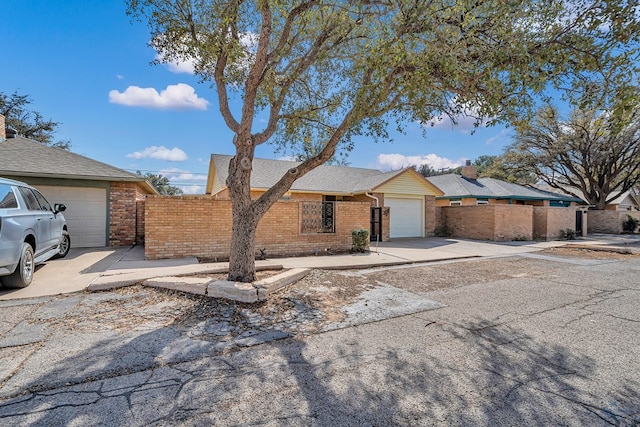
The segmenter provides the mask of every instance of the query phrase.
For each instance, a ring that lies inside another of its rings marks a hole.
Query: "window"
[[[327,202],[301,202],[302,219],[301,234],[320,233],[335,233],[335,202],[331,201]]]
[[[461,206],[462,204],[461,200],[450,200],[450,206]]]
[[[36,197],[32,191],[28,188],[22,187],[18,187],[21,194],[22,194],[23,198],[25,201],[28,209],[31,210],[41,210],[41,206],[40,206]]]
[[[49,211],[53,211],[52,207],[42,194],[35,190],[33,190],[33,192],[38,201],[40,205],[42,210]]]
[[[5,209],[16,208],[18,207],[16,199],[11,186],[4,184],[0,184],[0,209]]]
[[[477,199],[476,202],[477,205],[487,205],[489,204],[488,199]]]

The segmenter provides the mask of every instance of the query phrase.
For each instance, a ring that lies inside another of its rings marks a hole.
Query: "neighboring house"
[[[462,168],[462,175],[450,174],[428,177],[427,179],[443,191],[444,195],[436,198],[436,206],[461,206],[498,204],[567,207],[582,203],[580,199],[566,195],[511,183],[491,178],[477,178],[477,171],[475,167],[468,165]]]
[[[568,196],[514,184],[491,178],[477,178],[477,169],[468,163],[462,170],[462,175],[452,174],[428,177],[428,180],[443,191],[443,195],[436,198],[437,211],[436,212],[438,231],[455,237],[503,241],[508,240],[549,240],[559,238],[562,230],[571,229],[578,230],[579,235],[585,231],[583,212],[576,207],[582,200]]]
[[[379,239],[405,237],[424,237],[433,234],[435,226],[435,197],[444,194],[435,185],[429,182],[412,168],[403,169],[385,173],[378,170],[328,165],[321,165],[296,181],[285,195],[283,200],[365,202],[371,203],[372,207],[390,208],[388,230],[377,228],[372,225],[372,239],[379,233]],[[300,164],[301,162],[263,159],[255,158],[252,165],[251,188],[252,196],[257,197],[271,187],[290,169]],[[206,192],[215,198],[228,199],[229,193],[225,183],[228,175],[228,165],[232,156],[215,154],[211,156]],[[377,216],[376,210],[372,208],[372,214]]]
[[[70,234],[72,247],[98,247],[124,245],[129,245],[142,242],[144,235],[144,199],[147,194],[157,194],[156,190],[142,177],[63,149],[55,148],[6,132],[4,125],[0,123],[0,175],[25,182],[37,188],[53,203],[64,203],[67,207],[65,214]]]
[[[605,210],[625,211],[629,211],[636,212],[640,211],[640,196],[635,189],[627,191],[623,193],[618,193],[617,197],[606,205]]]

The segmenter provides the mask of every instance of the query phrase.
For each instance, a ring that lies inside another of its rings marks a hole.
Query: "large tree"
[[[634,108],[613,110],[579,109],[573,111],[567,119],[561,118],[556,108],[547,106],[539,110],[536,120],[526,126],[521,127],[516,134],[515,141],[507,150],[506,154],[511,160],[511,167],[535,173],[540,179],[552,187],[584,199],[599,210],[605,209],[606,204],[633,187],[640,181],[640,105]]]
[[[32,101],[28,95],[24,95],[14,92],[10,95],[0,91],[0,114],[5,116],[6,126],[13,128],[18,135],[52,146],[69,150],[71,146],[71,142],[67,140],[61,140],[55,141],[54,136],[56,130],[60,123],[52,120],[44,119],[41,113],[32,110],[28,108]]]
[[[636,42],[639,34],[633,0],[603,2],[551,0],[547,1],[502,0],[468,1],[390,0],[128,0],[129,13],[148,22],[152,42],[162,62],[195,60],[195,73],[215,86],[220,113],[234,136],[235,155],[230,162],[228,181],[233,217],[229,280],[252,281],[255,275],[255,239],[257,224],[264,214],[291,186],[295,180],[332,158],[341,147],[349,149],[356,134],[385,139],[388,121],[429,123],[442,114],[454,118],[465,110],[494,122],[525,116],[537,93],[569,81],[569,76],[580,74],[586,78],[599,69],[601,62],[611,60],[623,43]],[[322,147],[296,167],[289,170],[272,188],[253,201],[250,194],[250,179],[255,148],[267,142],[305,148],[305,144]]]

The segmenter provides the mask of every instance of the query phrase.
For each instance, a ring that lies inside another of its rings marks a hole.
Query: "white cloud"
[[[435,154],[408,156],[396,153],[391,154],[379,154],[377,160],[378,168],[382,170],[395,170],[410,166],[418,166],[424,164],[426,164],[435,169],[442,169],[455,168],[464,164],[465,159],[451,160],[447,158],[440,157]]]
[[[488,138],[485,142],[486,145],[492,145],[496,143],[500,144],[504,144],[510,140],[509,136],[509,132],[507,129],[503,129],[497,134],[492,137]]]
[[[184,161],[188,158],[185,152],[179,148],[175,147],[171,149],[169,149],[163,146],[152,146],[146,148],[140,152],[135,152],[127,155],[128,158],[141,159],[145,159],[149,158],[154,159],[167,161],[178,162]]]
[[[184,194],[205,194],[205,186],[193,185],[184,186],[182,185],[178,185],[178,187],[182,190]]]
[[[166,61],[160,53],[156,53],[156,61],[166,64],[170,72],[177,73],[181,73],[194,74],[195,70],[195,60],[191,59],[183,61]]]
[[[167,177],[172,184],[180,188],[184,194],[204,194],[206,185],[207,177],[206,173],[195,173],[175,168],[167,168],[158,172],[165,177]]]
[[[123,80],[124,78],[124,76],[120,74],[119,73],[116,77],[118,78],[116,79]]]
[[[206,110],[209,103],[206,99],[198,97],[193,87],[184,83],[180,83],[176,85],[168,85],[167,88],[159,93],[153,88],[141,88],[137,86],[130,86],[122,93],[115,90],[109,91],[109,102],[129,106],[133,106],[160,109],[179,109],[177,110],[191,109]]]
[[[169,168],[167,169],[162,169],[159,173],[166,177],[170,180],[177,181],[190,181],[206,182],[208,176],[204,173],[194,173],[187,171],[175,168]]]

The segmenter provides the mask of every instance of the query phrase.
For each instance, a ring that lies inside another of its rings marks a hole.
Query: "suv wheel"
[[[20,260],[14,272],[10,275],[3,277],[2,284],[7,288],[23,288],[29,286],[32,282],[35,266],[33,249],[29,243],[23,243]]]
[[[53,259],[64,258],[68,253],[70,249],[70,239],[69,235],[67,231],[63,231],[62,234],[62,239],[60,243],[58,248],[59,250],[57,254],[53,257]]]

